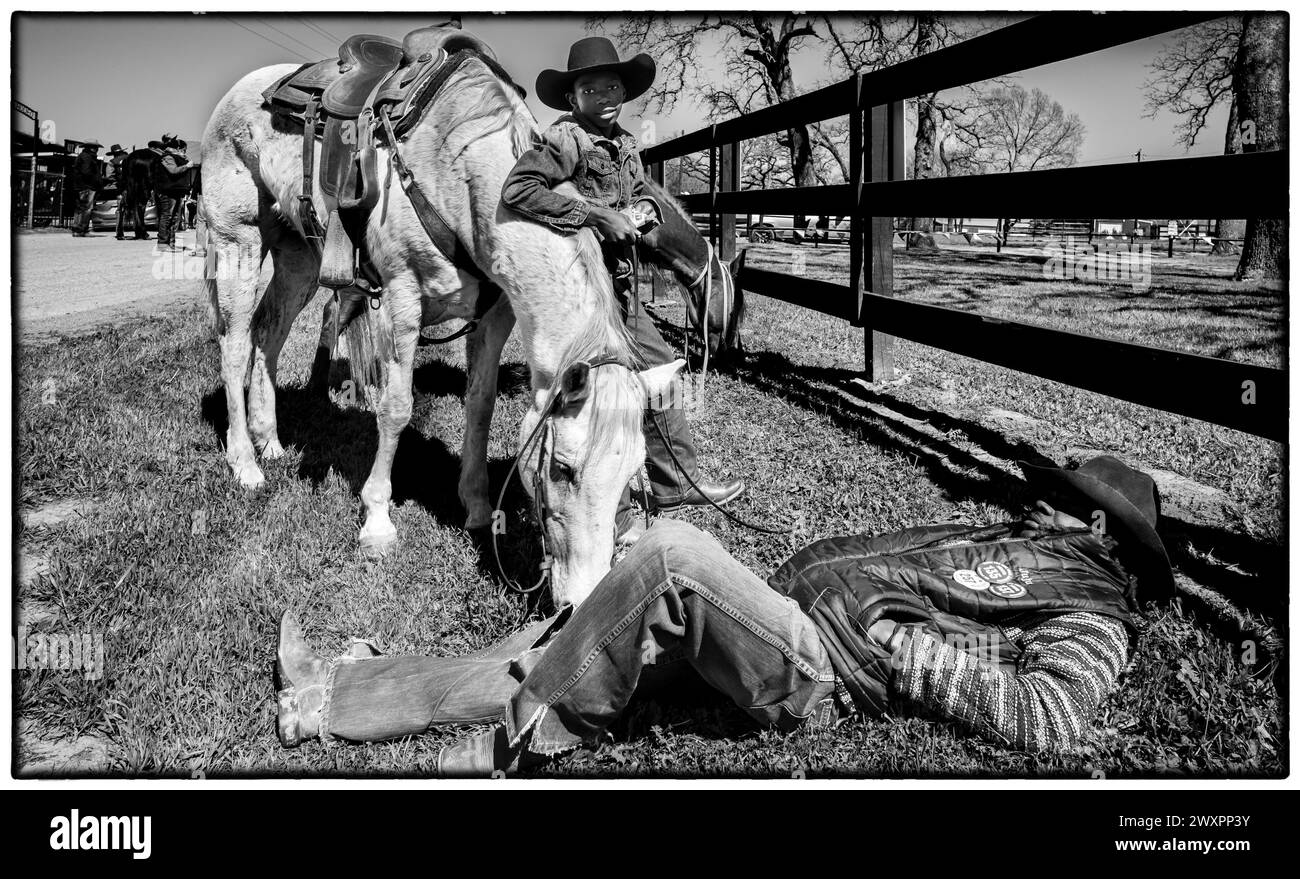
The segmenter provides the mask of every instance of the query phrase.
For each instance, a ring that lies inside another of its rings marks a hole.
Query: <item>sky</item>
[[[299,63],[334,56],[340,37],[365,32],[401,37],[414,28],[440,22],[441,16],[387,15],[382,16],[203,14],[169,15],[14,15],[14,98],[38,110],[54,140],[95,138],[108,145],[140,146],[168,131],[197,144],[213,107],[232,84],[249,71],[274,63]],[[1027,88],[1040,88],[1081,119],[1086,129],[1080,165],[1127,161],[1141,148],[1144,160],[1221,153],[1228,108],[1219,108],[1195,149],[1186,153],[1173,136],[1176,119],[1165,112],[1153,119],[1144,117],[1146,67],[1170,34],[1021,73],[1017,80]],[[529,90],[529,105],[543,125],[559,114],[539,103],[533,93],[537,73],[545,67],[563,68],[571,42],[587,35],[583,15],[463,15],[463,25],[489,43],[512,76]],[[821,48],[800,53],[793,64],[797,84],[808,88],[832,80]],[[653,119],[660,134],[700,128],[707,120],[700,107],[683,100],[673,112]],[[722,77],[716,43],[704,43],[699,71],[703,79]],[[628,107],[620,121],[631,130],[638,131],[638,107]],[[30,123],[14,115],[13,128],[30,131]],[[619,20],[611,15],[603,31],[612,36]],[[625,58],[640,47],[619,46]]]

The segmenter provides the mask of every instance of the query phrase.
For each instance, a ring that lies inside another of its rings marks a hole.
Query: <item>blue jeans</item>
[[[72,232],[77,233],[88,233],[91,227],[93,210],[95,202],[96,190],[92,189],[78,190],[76,202],[77,206],[72,223]]]
[[[459,658],[389,657],[337,662],[321,723],[330,736],[356,740],[376,740],[418,733],[433,725],[503,720],[513,742],[526,739],[530,752],[555,754],[595,738],[619,717],[637,689],[686,665],[763,725],[788,730],[826,709],[834,691],[834,674],[814,624],[793,600],[782,596],[725,552],[714,538],[683,522],[659,520],[559,629],[557,619],[545,620],[478,654]]]

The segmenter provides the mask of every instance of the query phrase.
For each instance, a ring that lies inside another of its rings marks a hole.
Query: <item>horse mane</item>
[[[466,149],[479,139],[502,130],[509,130],[513,154],[517,158],[529,149],[537,132],[536,122],[513,82],[503,68],[486,58],[478,57],[464,64],[454,72],[444,89],[455,87],[477,95],[473,103],[466,107],[457,106],[456,118],[449,120],[450,124],[445,136],[446,143],[451,152],[450,161],[456,161]],[[470,125],[470,131],[461,138],[456,137],[459,130]]]
[[[612,356],[628,370],[599,369],[591,371],[592,399],[601,401],[592,410],[591,441],[586,448],[607,448],[617,443],[629,454],[633,442],[641,434],[644,403],[642,386],[634,374],[627,371],[643,369],[644,359],[624,323],[599,243],[591,229],[581,229],[575,234],[558,238],[552,254],[562,260],[577,249],[564,275],[578,267],[591,312],[563,353],[548,392],[554,394],[567,369],[579,361],[591,362]],[[470,97],[465,103],[442,102],[438,122],[446,126],[445,140],[449,162],[455,162],[476,140],[504,130],[509,132],[515,159],[531,149],[538,132],[537,123],[507,72],[491,59],[480,57],[464,63],[443,88]]]
[[[644,181],[645,188],[651,196],[670,209],[684,222],[693,226],[694,220],[681,203],[661,185],[647,176]]]
[[[623,321],[599,244],[590,229],[583,229],[568,239],[575,243],[578,251],[575,262],[583,271],[586,289],[592,293],[590,301],[596,308],[564,350],[548,391],[551,395],[557,391],[565,373],[572,365],[580,361],[592,362],[612,357],[628,369],[595,369],[588,375],[592,386],[591,399],[600,401],[592,410],[591,439],[587,449],[616,447],[631,455],[631,446],[641,434],[643,424],[644,392],[635,372],[645,367],[643,355]],[[650,319],[649,314],[641,314],[638,319]]]

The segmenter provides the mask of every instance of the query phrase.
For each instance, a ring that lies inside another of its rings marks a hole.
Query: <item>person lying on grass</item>
[[[956,524],[921,526],[875,537],[859,535],[819,540],[791,557],[765,583],[724,551],[714,538],[680,521],[660,520],[580,606],[516,634],[490,649],[464,657],[321,657],[309,647],[291,613],[282,618],[278,656],[280,740],[288,748],[314,737],[372,741],[419,733],[436,724],[495,722],[494,728],[441,750],[437,767],[444,777],[474,777],[516,771],[599,738],[641,688],[663,688],[678,671],[692,671],[763,724],[788,731],[805,722],[828,725],[853,714],[913,713],[956,721],[976,734],[1017,749],[1069,747],[1090,727],[1100,704],[1114,691],[1132,646],[1139,582],[1143,601],[1171,597],[1175,588],[1167,554],[1156,532],[1160,499],[1151,478],[1104,455],[1071,470],[1021,465],[1042,498],[1023,520],[978,528]]]

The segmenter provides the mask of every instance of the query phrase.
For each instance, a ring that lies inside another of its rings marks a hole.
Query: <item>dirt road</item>
[[[17,335],[29,342],[64,333],[76,333],[129,316],[158,313],[202,301],[202,259],[181,253],[155,257],[152,252],[155,241],[116,240],[111,232],[98,232],[87,238],[73,238],[67,229],[19,231],[14,235],[14,294],[17,300]],[[196,234],[191,230],[179,235],[176,242],[192,250]]]

